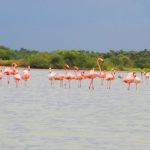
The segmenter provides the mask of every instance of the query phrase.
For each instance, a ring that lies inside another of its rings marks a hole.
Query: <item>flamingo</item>
[[[56,73],[51,70],[53,69],[49,68],[49,71],[48,78],[51,82],[51,88],[54,84],[53,80],[55,79],[55,77]]]
[[[18,64],[14,63],[11,65],[13,66],[13,70],[12,74],[14,75],[14,79],[16,82],[16,87],[18,87],[19,81],[22,79],[20,73],[19,75],[17,68],[16,70],[17,65]]]
[[[9,67],[6,67],[4,70],[4,74],[7,75],[7,79],[8,85],[10,83],[10,79],[11,71]]]
[[[21,76],[22,80],[26,81],[25,82],[25,87],[26,85],[27,80],[30,78],[30,72],[29,74],[30,68],[30,67],[29,65],[27,69],[26,67],[23,71],[23,75]]]
[[[78,87],[81,88],[81,82],[85,77],[84,71],[83,71],[79,74],[78,74],[76,78],[79,82]]]
[[[77,76],[77,80],[79,80],[79,84],[78,87],[81,88],[81,82],[85,77],[84,71],[83,71]]]
[[[17,64],[16,63],[12,63],[11,67],[12,66],[11,74],[14,75],[18,74],[18,70],[15,68],[17,68]]]
[[[3,71],[1,67],[0,68],[0,80],[1,80],[3,75]]]
[[[101,69],[100,62],[101,62],[105,61],[100,57],[97,59],[97,63],[100,73],[99,77],[101,78],[101,85],[103,85],[104,79],[106,76],[106,70],[102,71]]]
[[[5,75],[7,75],[7,82],[9,85],[10,81],[10,75],[14,75],[18,73],[18,70],[16,69],[17,65],[16,63],[12,63],[11,66],[13,67],[5,67],[4,72]]]
[[[60,87],[63,87],[63,82],[65,75],[63,74],[59,74],[61,73],[57,74],[54,76],[55,81],[56,80],[60,80]]]
[[[86,76],[85,74],[85,78],[87,78],[91,79],[90,86],[89,84],[89,89],[91,89],[91,87],[94,91],[94,82],[93,84],[94,78],[95,78],[99,76],[99,73],[94,70],[96,69],[92,68]]]
[[[150,73],[146,72],[145,71],[145,76],[146,78],[150,78]]]
[[[10,81],[10,75],[15,75],[13,74],[17,73],[13,67],[13,69],[9,67],[5,67],[3,74],[4,73],[7,77],[7,81],[9,85]]]
[[[79,70],[80,69],[76,66],[74,66],[74,67],[75,79],[77,77],[77,73]]]
[[[74,66],[75,78],[75,79],[79,81],[78,84],[78,88],[81,88],[81,82],[83,78],[84,80],[84,72],[82,71],[81,73],[77,74],[77,71],[79,71],[79,68],[76,66]]]
[[[67,69],[69,69],[69,65],[67,63],[66,65],[65,63],[64,68],[66,72],[66,76],[65,74],[64,79],[68,80],[69,84],[69,89],[71,86],[70,85],[70,81],[73,79],[75,79],[75,76],[73,74],[69,73]],[[66,82],[65,84],[65,89],[66,87]]]
[[[2,80],[3,74],[2,69],[0,69],[0,80]]]
[[[138,77],[135,75],[134,76],[134,82],[136,85],[136,91],[137,89],[137,85],[143,81]]]
[[[96,62],[97,62],[98,67],[100,72],[100,74],[97,72],[96,72],[94,68],[90,70],[89,74],[88,74],[84,77],[92,79],[91,80],[89,87],[90,90],[92,88],[94,91],[94,83],[93,85],[94,78],[99,77],[103,78],[102,77],[104,78],[105,77],[104,73],[102,73],[100,65],[100,62],[103,62],[103,59],[100,57],[99,57]]]
[[[143,77],[143,76],[145,72],[143,71],[141,71],[141,76],[142,82],[144,80]]]
[[[111,81],[115,79],[115,72],[113,68],[110,73],[111,74],[107,74],[106,76],[107,84],[107,89],[110,89],[111,83]]]
[[[20,73],[19,75],[18,73],[14,75],[14,79],[16,82],[16,87],[18,87],[19,82],[21,79]]]
[[[146,72],[144,72],[145,80],[146,78],[146,82],[148,85],[148,80],[150,77],[150,73]]]
[[[124,80],[123,78],[123,82],[127,84],[128,84],[128,90],[130,90],[130,84],[133,83],[134,83],[134,76],[135,72],[129,72],[127,76],[126,76]]]

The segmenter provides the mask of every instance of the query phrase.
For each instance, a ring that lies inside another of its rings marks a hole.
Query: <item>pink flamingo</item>
[[[76,66],[74,66],[75,78],[77,75],[77,71],[79,71],[79,68]]]
[[[64,68],[66,72],[66,76],[65,74],[64,79],[68,80],[69,84],[69,89],[71,86],[70,85],[70,81],[73,79],[75,79],[75,76],[70,73],[69,73],[67,69],[69,69],[69,65],[65,64],[64,67]],[[66,87],[66,81],[65,83],[65,89]]]
[[[7,81],[9,85],[10,82],[10,75],[14,75],[18,73],[17,69],[16,71],[17,64],[16,63],[12,63],[12,67],[14,68],[6,67],[4,70],[4,74],[7,75]]]
[[[94,91],[94,83],[93,85],[94,78],[98,77],[104,77],[105,76],[104,73],[101,71],[100,62],[103,62],[103,59],[100,57],[99,57],[96,62],[97,62],[98,67],[100,72],[100,74],[97,72],[96,72],[94,68],[91,70],[90,70],[89,74],[86,75],[86,78],[90,78],[91,80],[89,87],[89,90],[91,87]],[[104,75],[104,76],[103,76],[103,75]]]
[[[113,80],[115,80],[115,72],[113,68],[110,73],[111,74],[107,74],[106,76],[107,84],[107,89],[110,89],[112,79]]]
[[[81,73],[77,74],[77,71],[79,71],[79,68],[76,66],[74,66],[75,78],[75,79],[79,81],[78,84],[78,88],[81,88],[81,82],[83,78],[84,80],[84,72],[82,71]]]
[[[23,74],[21,78],[23,78],[21,79],[25,81],[25,87],[26,85],[27,80],[30,78],[30,67],[29,65],[27,69],[26,67],[23,71]]]
[[[143,81],[138,77],[135,75],[134,76],[134,82],[136,85],[136,91],[137,89],[137,85]]]
[[[12,74],[14,75],[14,79],[16,82],[16,87],[18,87],[19,81],[22,79],[20,73],[19,75],[18,70],[16,70],[17,65],[18,64],[14,63],[11,65],[13,66],[13,70]]]
[[[20,73],[19,75],[18,73],[14,75],[14,79],[16,82],[16,87],[18,87],[19,82],[21,79]]]
[[[0,80],[2,80],[3,72],[2,68],[0,66]]]
[[[106,70],[102,71],[101,69],[100,62],[101,62],[105,61],[100,57],[97,59],[97,63],[100,73],[99,77],[101,78],[101,85],[103,85],[104,79],[106,76]]]
[[[144,72],[145,80],[146,78],[146,82],[148,85],[148,80],[150,77],[150,73],[146,72]]]
[[[89,89],[91,89],[91,87],[94,91],[94,82],[93,84],[94,78],[95,78],[99,76],[99,73],[94,70],[96,69],[92,68],[86,76],[85,74],[85,78],[87,78],[91,79],[90,86],[89,84]]]
[[[3,76],[3,72],[1,68],[0,69],[0,80],[2,80]]]
[[[60,82],[60,87],[63,87],[63,81],[65,77],[65,75],[64,74],[60,74],[59,72],[59,74],[57,73],[54,77],[55,80],[59,80]]]
[[[13,72],[11,68],[7,67],[4,69],[4,73],[7,77],[7,79],[8,85],[10,82],[10,76],[12,73]]]
[[[144,81],[143,76],[145,72],[141,71],[141,75],[142,83]]]
[[[130,84],[134,83],[134,78],[135,72],[132,72],[128,73],[128,74],[125,78],[124,80],[123,78],[123,82],[127,84],[128,84],[128,90],[130,90]]]
[[[150,78],[150,73],[146,72],[145,71],[145,76],[146,78]]]
[[[84,71],[83,71],[79,74],[78,74],[76,78],[79,82],[78,87],[81,88],[81,82],[85,77]]]

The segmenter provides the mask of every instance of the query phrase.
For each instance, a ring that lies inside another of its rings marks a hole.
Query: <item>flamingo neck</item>
[[[76,77],[77,75],[77,71],[80,69],[76,66],[74,66],[74,71]]]
[[[111,75],[114,77],[115,77],[114,72],[115,71],[111,71]]]
[[[67,75],[68,71],[66,67],[64,68]]]
[[[77,72],[78,71],[74,70],[75,76],[77,76]]]
[[[98,58],[97,63],[100,73],[100,75],[102,71],[101,68],[100,63]]]
[[[66,74],[68,74],[67,68],[66,70],[65,68]]]
[[[65,63],[64,68],[66,72],[66,75],[68,73],[67,69],[70,67],[66,64]]]

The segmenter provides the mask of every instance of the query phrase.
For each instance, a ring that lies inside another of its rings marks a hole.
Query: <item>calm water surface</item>
[[[149,150],[150,148],[150,81],[149,84],[144,83],[140,84],[137,91],[135,90],[135,86],[131,85],[131,90],[127,92],[127,86],[117,79],[113,82],[110,90],[106,89],[106,82],[104,86],[100,86],[100,79],[95,79],[95,90],[88,90],[89,79],[82,82],[82,88],[77,88],[77,81],[72,81],[70,89],[59,88],[59,81],[56,81],[53,88],[51,88],[50,83],[47,77],[48,73],[48,70],[31,70],[31,77],[25,88],[23,81],[20,83],[19,88],[16,88],[12,78],[9,86],[4,78],[0,85],[0,149],[5,150]],[[65,71],[56,70],[56,72],[63,72]]]

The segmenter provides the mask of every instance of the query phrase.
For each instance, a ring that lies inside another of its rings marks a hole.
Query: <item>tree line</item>
[[[98,69],[96,62],[96,58],[100,57],[104,58],[104,62],[101,65],[102,69],[111,70],[109,69],[114,68],[118,70],[139,70],[149,71],[150,69],[150,50],[146,49],[138,51],[134,50],[127,51],[121,50],[110,50],[107,52],[100,52],[85,50],[58,50],[51,52],[46,52],[48,51],[43,52],[35,50],[30,50],[23,48],[22,48],[18,50],[11,49],[2,45],[0,47],[0,66],[7,66],[11,65],[12,62],[16,62],[18,65],[22,67],[30,65],[32,69],[33,68],[49,68],[49,67],[57,69],[62,69],[65,63],[67,63],[72,69],[75,65],[82,69],[89,69],[93,68]]]

